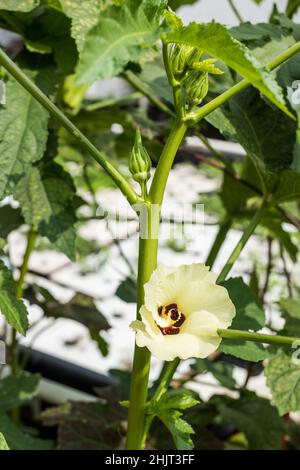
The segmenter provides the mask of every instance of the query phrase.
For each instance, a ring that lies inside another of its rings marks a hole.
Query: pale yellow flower
[[[230,326],[235,315],[235,308],[225,288],[216,284],[216,276],[210,272],[208,267],[203,264],[182,265],[177,268],[169,268],[162,265],[158,267],[144,287],[145,293],[145,303],[140,310],[141,319],[133,322],[130,327],[136,331],[136,342],[139,347],[146,347],[159,359],[170,361],[177,357],[181,359],[194,358],[204,358],[216,351],[222,339],[217,334],[217,329],[225,329]]]

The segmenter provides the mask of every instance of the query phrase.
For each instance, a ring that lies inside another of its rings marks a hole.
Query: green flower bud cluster
[[[193,64],[201,60],[202,52],[191,46],[182,45],[176,44],[172,44],[169,57],[170,59],[170,65],[175,79],[179,81],[183,80],[186,74]]]
[[[208,73],[193,72],[187,80],[186,85],[186,95],[189,106],[196,106],[200,104],[206,96],[209,90],[209,86]]]
[[[175,79],[180,82],[185,87],[187,103],[191,106],[199,105],[207,95],[209,87],[209,82],[208,78],[209,74],[220,74],[224,73],[214,64],[218,59],[210,58],[201,61],[201,59],[203,52],[191,46],[175,44],[173,44],[170,49],[169,57],[171,69]]]
[[[150,177],[151,164],[151,160],[147,151],[143,145],[140,131],[136,130],[135,142],[133,147],[131,153],[129,164],[129,169],[131,173],[134,180],[140,184],[143,194],[145,194],[146,187],[146,183]]]

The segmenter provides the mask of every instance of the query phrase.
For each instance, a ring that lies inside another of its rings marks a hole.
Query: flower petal
[[[225,288],[204,280],[203,282],[194,281],[188,285],[182,286],[178,296],[179,298],[178,305],[181,311],[187,316],[194,312],[200,311],[204,310],[213,314],[219,319],[219,328],[226,328],[231,325],[231,324],[236,312],[235,307],[230,298],[226,289]]]
[[[158,335],[161,336],[161,332],[154,320],[153,316],[151,312],[147,310],[145,306],[141,306],[140,312],[141,318],[145,326],[147,332],[150,336],[154,337]]]
[[[183,265],[177,268],[171,268],[161,265],[155,270],[150,279],[144,286],[145,294],[145,305],[148,310],[151,311],[157,323],[158,323],[162,326],[166,326],[165,322],[158,316],[158,309],[160,306],[167,305],[171,303],[179,303],[181,296],[182,289],[192,283],[196,280],[198,283],[205,282],[214,283],[216,277],[213,273],[209,272],[209,268],[202,263],[197,264]]]

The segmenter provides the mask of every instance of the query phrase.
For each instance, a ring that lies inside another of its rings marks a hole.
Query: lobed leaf
[[[1,168],[0,179],[0,199],[6,194],[11,193],[16,184],[19,180],[26,172],[31,165],[41,159],[45,150],[48,133],[47,128],[49,115],[47,111],[25,90],[12,78],[7,81],[6,94],[6,106],[0,109],[0,164]]]
[[[265,314],[261,307],[257,302],[255,297],[248,286],[244,282],[242,278],[232,278],[222,283],[222,284],[228,291],[230,297],[236,308],[236,315],[231,326],[232,329],[247,330],[257,331],[263,327],[265,323]],[[248,341],[222,340],[219,350],[225,353],[247,360],[255,362],[263,360],[268,356],[268,352],[266,350],[261,344]]]
[[[82,50],[87,33],[97,24],[100,10],[103,5],[103,0],[60,0],[64,13],[71,19],[72,23],[71,33],[76,42],[79,51]]]
[[[110,78],[120,73],[129,62],[137,62],[145,49],[151,47],[159,37],[162,17],[162,13],[166,5],[166,0],[143,0],[137,5],[136,0],[128,0],[120,6],[111,6],[104,11],[100,16],[97,25],[87,34],[84,46],[82,50],[77,70],[77,77],[78,83],[85,84],[91,84],[97,79]]]
[[[25,335],[29,325],[28,322],[27,310],[22,300],[16,298],[15,287],[13,278],[11,273],[1,260],[0,263],[0,311],[4,316],[7,322],[21,334]]]
[[[273,400],[279,411],[280,415],[283,415],[287,413],[300,410],[300,364],[299,357],[294,359],[281,350],[279,350],[276,355],[266,361],[265,368],[265,373],[268,387],[270,388],[272,394]],[[298,343],[298,349],[300,346]]]
[[[29,12],[34,9],[40,4],[40,0],[1,0],[0,8],[4,10],[20,12]]]
[[[49,163],[42,164],[38,166],[32,166],[18,184],[15,191],[15,196],[20,203],[23,215],[27,224],[36,226],[40,235],[47,237],[52,244],[59,250],[65,254],[74,261],[76,252],[75,247],[76,235],[74,226],[76,221],[73,199],[75,195],[75,189],[69,175],[64,171],[60,165],[50,161]]]
[[[23,404],[35,397],[38,391],[38,386],[40,378],[37,374],[33,375],[25,372],[22,372],[16,376],[10,375],[0,380],[0,412],[10,410]]]

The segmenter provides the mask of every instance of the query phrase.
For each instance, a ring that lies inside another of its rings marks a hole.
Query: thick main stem
[[[68,118],[27,76],[0,48],[0,63],[32,96],[46,109],[47,109],[60,124],[67,129],[80,144],[101,166],[113,180],[125,196],[131,205],[142,201],[125,178],[111,163],[107,161],[105,155],[98,149],[91,142]]]
[[[130,396],[130,402],[128,418],[128,429],[127,434],[126,449],[131,450],[137,450],[141,448],[143,432],[145,421],[145,408],[147,400],[147,394],[151,355],[148,349],[136,346],[134,355]],[[145,208],[145,206],[141,209],[146,211],[146,218],[147,228],[140,226],[141,235],[139,243],[139,254],[137,292],[137,318],[139,318],[139,311],[144,302],[144,285],[149,279],[157,264],[159,214],[150,206]],[[142,219],[141,225],[144,223]]]
[[[156,171],[154,175],[149,194],[150,199],[152,204],[156,204],[161,205],[162,203],[168,177],[174,161],[175,156],[180,145],[184,137],[187,130],[187,126],[179,120],[176,120],[173,125],[169,137],[161,155],[158,163]]]
[[[139,319],[139,311],[144,302],[144,285],[149,279],[157,264],[158,235],[160,220],[160,210],[168,177],[177,151],[186,132],[186,126],[180,122],[175,121],[170,134],[160,158],[152,183],[149,195],[150,203],[141,207],[142,214],[146,212],[147,229],[141,223],[140,230],[141,232],[139,246],[138,285],[137,302],[137,316]],[[130,402],[128,418],[128,429],[127,434],[126,449],[133,450],[141,449],[145,443],[145,431],[146,427],[145,412],[151,356],[147,349],[136,346],[134,356],[130,397]]]

